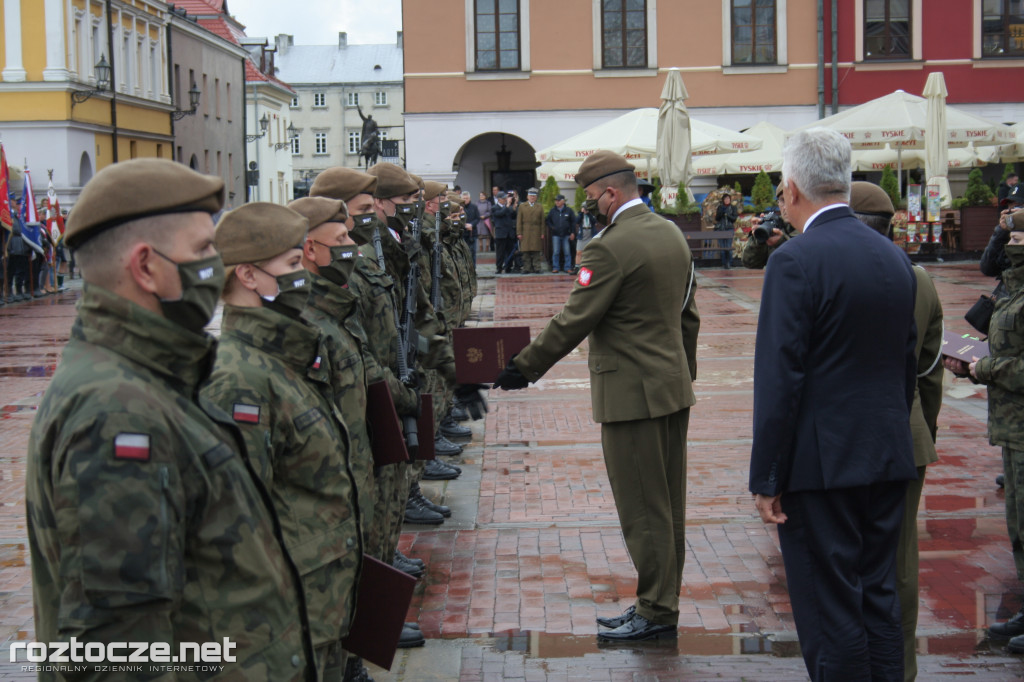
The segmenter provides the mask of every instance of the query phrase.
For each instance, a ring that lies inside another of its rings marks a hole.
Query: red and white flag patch
[[[313,370],[319,370],[321,365],[321,356],[316,356],[316,357],[312,366]]]
[[[260,406],[238,403],[233,404],[233,419],[237,422],[255,424],[259,423],[260,415]]]
[[[578,283],[582,286],[588,286],[590,283],[594,272],[589,269],[584,267],[585,268],[581,268],[578,274]]]
[[[118,433],[114,440],[114,456],[118,459],[126,459],[142,461],[148,461],[150,458],[150,436],[147,434],[131,433]]]

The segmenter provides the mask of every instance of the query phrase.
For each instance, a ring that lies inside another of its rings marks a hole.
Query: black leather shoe
[[[1024,654],[1024,635],[1020,635],[1010,639],[1007,645],[1007,649],[1010,653],[1019,654]]]
[[[427,461],[424,469],[423,480],[452,480],[458,477],[459,473],[435,459]]]
[[[440,433],[447,438],[470,438],[472,434],[471,430],[467,427],[461,425],[450,415],[441,421],[440,428]]]
[[[999,488],[1004,488],[1005,481],[1005,477],[1004,474],[998,474],[995,480],[996,484]]]
[[[659,636],[676,636],[678,631],[676,625],[662,625],[651,622],[635,612],[631,619],[615,629],[599,632],[597,636],[599,640],[620,641],[640,641],[655,638]]]
[[[411,629],[419,631],[422,630],[418,623],[414,622],[405,622],[402,627],[406,628]]]
[[[410,648],[424,646],[425,640],[421,631],[404,626],[398,643],[396,648]]]
[[[422,491],[416,490],[415,495],[418,503],[430,510],[440,514],[446,518],[451,517],[451,510],[448,506],[435,504],[430,499],[423,495]]]
[[[470,416],[465,408],[461,404],[456,403],[451,410],[450,413],[451,418],[458,422],[469,421]]]
[[[400,559],[423,568],[425,567],[425,563],[422,559],[409,557],[405,555],[400,550],[396,549],[394,555],[396,559]]]
[[[441,434],[440,433],[435,436],[435,455],[442,456],[455,456],[461,454],[463,450],[462,447],[450,441]]]
[[[1016,638],[1024,635],[1024,607],[1019,612],[1006,622],[993,624],[988,628],[988,632],[991,636],[999,638]]]
[[[421,577],[424,573],[424,569],[415,565],[397,558],[393,562],[393,567],[417,579]]]
[[[347,661],[343,682],[374,682],[364,665],[361,658],[351,658]]]
[[[627,608],[621,615],[612,617],[598,617],[596,621],[598,625],[609,628],[617,628],[621,626],[631,619],[635,613],[635,605],[634,605]]]
[[[432,511],[421,505],[411,498],[406,506],[404,521],[407,523],[421,525],[438,525],[444,523],[444,517],[438,513]]]

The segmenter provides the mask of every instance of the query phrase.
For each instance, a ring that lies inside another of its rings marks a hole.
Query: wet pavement
[[[472,425],[475,436],[460,459],[464,473],[456,482],[424,484],[425,493],[453,507],[453,517],[438,528],[407,526],[400,545],[407,555],[426,560],[429,572],[418,585],[409,618],[418,620],[428,640],[425,648],[400,651],[390,672],[372,669],[377,682],[436,680],[790,680],[806,678],[796,639],[776,532],[758,521],[746,485],[751,429],[753,351],[762,277],[761,271],[701,269],[697,297],[702,320],[698,354],[697,404],[690,414],[686,552],[678,639],[611,647],[597,644],[595,616],[617,614],[634,601],[635,577],[618,525],[601,453],[598,426],[591,419],[586,341],[531,388],[513,393],[491,391],[488,418]],[[1017,611],[1024,588],[1015,578],[1003,514],[1003,497],[993,480],[1001,470],[1000,452],[985,441],[985,388],[947,377],[937,445],[940,461],[929,467],[919,517],[921,560],[921,609],[918,636],[920,680],[967,676],[983,680],[1024,679],[1024,660],[985,638],[985,626]],[[0,641],[33,638],[30,583],[23,511],[25,450],[31,419],[69,333],[77,290],[0,309]],[[529,325],[534,336],[563,304],[574,281],[567,275],[493,276],[493,263],[482,253],[480,291],[470,325]],[[936,282],[949,329],[968,331],[962,314],[993,285],[969,262],[924,264]],[[0,647],[0,680],[30,677],[6,663],[6,646]]]

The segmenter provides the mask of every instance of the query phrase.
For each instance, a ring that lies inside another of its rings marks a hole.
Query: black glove
[[[483,384],[458,384],[454,390],[454,394],[460,404],[465,407],[470,416],[474,420],[480,420],[488,411],[488,405],[483,393],[488,387]]]
[[[510,359],[506,367],[499,375],[493,386],[495,388],[500,388],[503,390],[516,390],[526,388],[529,384],[528,380],[518,369],[514,363],[514,359]]]

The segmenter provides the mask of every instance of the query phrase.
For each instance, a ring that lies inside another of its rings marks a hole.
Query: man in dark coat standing
[[[493,221],[496,244],[496,273],[510,272],[513,268],[517,271],[521,269],[512,255],[517,239],[516,228],[516,216],[517,210],[514,203],[514,195],[498,192],[498,203],[492,210],[491,216]]]
[[[899,604],[896,591],[896,552],[907,482],[916,478],[909,420],[916,381],[914,302],[917,282],[908,258],[883,236],[861,223],[850,210],[850,144],[841,135],[821,127],[798,133],[788,141],[783,154],[784,193],[790,222],[805,234],[782,245],[771,257],[764,280],[755,351],[753,439],[749,485],[763,522],[779,524],[779,536],[801,650],[811,679],[903,680],[903,655]]]

